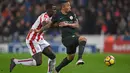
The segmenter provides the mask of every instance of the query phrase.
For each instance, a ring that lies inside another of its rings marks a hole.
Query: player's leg
[[[22,59],[18,59],[12,58],[11,61],[10,68],[10,72],[12,72],[13,68],[17,65],[15,64],[19,64],[27,66],[38,66],[42,64],[42,53],[40,52],[38,53],[37,53],[32,56],[34,58]]]
[[[45,47],[43,51],[41,52],[50,59],[53,60],[57,57],[56,56],[52,50],[50,46],[50,45],[46,47]]]
[[[15,64],[19,64],[29,66],[38,66],[42,64],[42,53],[40,52],[35,54],[31,57],[33,58],[23,59],[19,59],[13,58],[12,60]]]
[[[20,64],[28,66],[38,66],[42,64],[42,55],[40,47],[36,42],[35,44],[31,42],[29,43],[27,43],[27,45],[30,50],[30,52],[32,56],[32,58],[24,59],[20,59],[12,58],[11,60],[10,69],[10,73],[16,65],[16,64]]]
[[[64,58],[61,63],[57,66],[55,70],[56,70],[56,73],[58,73],[61,69],[67,65],[74,59],[76,50],[76,47],[72,46],[68,48],[67,46],[67,57]]]
[[[48,68],[47,73],[52,73],[53,70],[55,66],[56,62],[56,57],[50,46],[47,47],[41,52],[49,58],[48,61]]]
[[[56,73],[57,73],[64,67],[70,63],[74,58],[75,54],[68,54],[67,57],[64,58],[61,63],[57,66],[55,70],[56,70]]]
[[[82,57],[86,43],[87,40],[86,39],[84,36],[80,36],[78,39],[79,43],[79,47],[78,56],[78,60],[76,64],[79,65],[80,65],[84,64],[84,60],[83,62]]]
[[[42,44],[40,44],[41,50],[42,48],[42,53],[49,58],[48,61],[48,68],[47,73],[52,73],[53,70],[55,66],[56,62],[55,57],[56,59],[56,57],[50,46],[50,45],[47,41],[43,39],[42,41],[41,39]]]

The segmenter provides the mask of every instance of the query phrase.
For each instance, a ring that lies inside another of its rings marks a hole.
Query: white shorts
[[[42,52],[44,49],[45,48],[50,45],[47,41],[43,39],[43,40],[38,41],[40,42],[34,41],[30,41],[26,40],[27,47],[28,47],[31,55],[33,55],[37,53]]]

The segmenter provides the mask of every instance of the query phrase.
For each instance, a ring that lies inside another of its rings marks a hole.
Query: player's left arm
[[[61,27],[68,26],[74,28],[78,28],[79,29],[80,28],[78,19],[75,13],[74,15],[74,23],[70,23],[60,22],[59,25]]]
[[[80,28],[78,20],[77,19],[74,23],[70,24],[71,23],[60,22],[59,25],[61,27],[68,26],[74,28],[78,28],[79,29]]]
[[[67,25],[73,28],[79,28],[79,22],[77,18],[76,21],[74,23],[70,24]]]
[[[71,24],[69,23],[61,22],[59,23],[59,27],[69,26],[70,27],[75,28],[79,28],[79,24],[78,20],[76,21],[75,22]]]

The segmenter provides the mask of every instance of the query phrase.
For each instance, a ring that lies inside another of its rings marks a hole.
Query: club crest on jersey
[[[70,16],[71,21],[73,18],[73,16]]]

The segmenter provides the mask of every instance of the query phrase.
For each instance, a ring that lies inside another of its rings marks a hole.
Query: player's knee
[[[80,36],[79,39],[79,41],[87,41],[87,40],[84,36]]]
[[[42,60],[37,60],[36,63],[37,66],[40,66],[42,64]]]
[[[70,59],[72,61],[74,59],[75,55],[73,54],[72,55],[68,55],[67,57],[69,61]]]
[[[43,62],[37,62],[37,66],[40,66],[42,63]]]
[[[51,56],[50,54],[50,59],[55,59],[56,57],[55,53],[54,55],[53,53]]]
[[[37,53],[31,57],[33,57],[33,58],[36,62],[36,66],[40,66],[42,63],[42,53],[40,52],[38,53]]]

